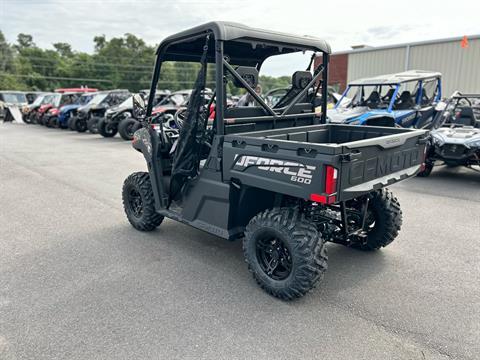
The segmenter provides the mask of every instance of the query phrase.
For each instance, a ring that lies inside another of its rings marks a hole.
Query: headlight
[[[474,148],[479,147],[480,149],[480,139],[474,139],[473,141],[467,142],[464,144],[470,148]]]
[[[362,122],[359,120],[354,120],[356,121],[349,122],[346,124],[351,125],[358,125]]]
[[[437,146],[443,146],[445,142],[443,138],[438,137],[434,135],[432,135],[432,143]]]

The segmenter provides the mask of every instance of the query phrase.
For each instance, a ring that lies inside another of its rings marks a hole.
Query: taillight
[[[337,169],[332,166],[328,165],[327,167],[326,165],[325,186],[325,193],[329,195],[336,193],[337,189],[337,177],[338,173]]]
[[[315,194],[317,193],[310,194],[310,200],[314,202],[325,204],[332,204],[336,202],[337,183],[338,175],[338,170],[334,167],[329,165],[325,167],[325,186],[323,194]]]

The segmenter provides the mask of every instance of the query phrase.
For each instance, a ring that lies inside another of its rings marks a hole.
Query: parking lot
[[[390,247],[374,253],[364,253],[333,244],[329,244],[329,268],[324,280],[317,289],[300,300],[286,303],[269,296],[256,285],[244,264],[240,241],[231,243],[167,219],[155,232],[141,233],[133,229],[124,216],[121,200],[121,189],[124,178],[132,172],[146,169],[143,157],[118,137],[106,139],[100,136],[17,124],[0,124],[0,359],[112,359],[235,358],[410,359],[476,359],[480,351],[480,190],[480,173],[466,169],[437,167],[429,178],[414,178],[391,187],[402,204],[404,223],[400,236]]]

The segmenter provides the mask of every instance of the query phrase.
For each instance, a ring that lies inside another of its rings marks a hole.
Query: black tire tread
[[[129,124],[135,125],[136,120],[132,118],[128,118],[121,121],[120,122],[118,126],[118,131],[120,135],[123,139],[128,141],[133,139],[133,135],[132,137],[127,131],[127,128]]]
[[[313,289],[322,278],[327,268],[327,259],[326,244],[314,225],[307,221],[297,208],[274,208],[263,211],[252,218],[246,228],[243,244],[244,257],[249,269],[259,286],[271,295],[284,300],[290,300],[301,297]],[[248,248],[248,242],[251,241],[255,231],[265,227],[272,228],[281,233],[291,242],[292,254],[295,262],[292,275],[284,287],[273,287],[265,282],[256,270],[256,254],[251,254]]]
[[[117,127],[114,131],[108,132],[107,129],[107,124],[105,120],[105,118],[102,118],[98,121],[97,126],[97,132],[104,137],[112,137],[116,135],[118,131],[118,129]]]
[[[136,172],[127,177],[124,183],[122,191],[122,200],[125,212],[129,221],[134,228],[141,231],[152,231],[160,225],[164,218],[164,217],[156,212],[154,197],[149,174],[146,172]],[[126,203],[125,194],[126,188],[131,185],[135,186],[142,196],[143,208],[143,216],[139,219],[134,217],[133,214],[129,213],[128,206]]]
[[[373,232],[368,234],[366,243],[356,245],[352,246],[361,250],[370,251],[377,250],[388,245],[393,242],[398,235],[402,225],[402,211],[398,199],[386,188],[373,192],[369,206],[374,207],[381,218],[375,224],[376,228]]]

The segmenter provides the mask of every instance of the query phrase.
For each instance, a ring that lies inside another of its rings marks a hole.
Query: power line
[[[12,74],[0,73],[0,76],[11,76],[21,78],[36,78],[40,80],[42,79],[63,80],[85,81],[98,82],[105,82],[112,83],[114,82],[110,80],[100,79],[76,78],[51,76],[37,75],[28,75]]]
[[[45,79],[60,80],[83,81],[98,82],[102,82],[115,83],[112,80],[83,78],[67,77],[45,76],[41,75],[30,75],[12,74],[0,73],[0,76],[11,76],[21,78],[35,78],[39,80]],[[194,80],[190,81],[165,80],[159,80],[158,83],[164,83],[187,84],[194,84]],[[123,79],[117,82],[120,83],[131,83],[129,82],[138,83],[151,83],[151,80],[127,80]],[[207,83],[213,83],[216,81],[207,81]]]

